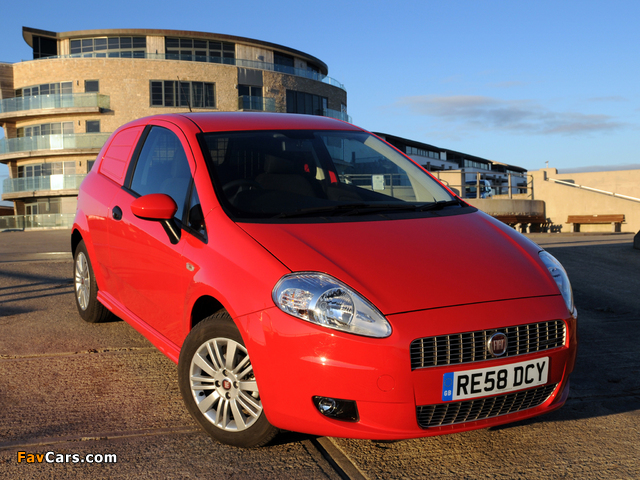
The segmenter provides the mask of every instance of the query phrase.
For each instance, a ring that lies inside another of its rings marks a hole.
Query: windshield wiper
[[[381,204],[357,203],[342,204],[318,207],[305,208],[291,212],[287,212],[276,215],[274,218],[288,218],[310,216],[323,216],[321,215],[334,216],[369,215],[376,213],[387,212],[392,211],[396,212],[401,211],[426,211],[439,210],[449,206],[462,205],[460,201],[456,199],[449,201],[441,201],[418,204],[406,202],[398,202]]]
[[[461,200],[456,199],[448,201],[440,201],[432,202],[415,207],[417,211],[428,211],[439,210],[449,206],[462,206]]]
[[[318,207],[305,208],[291,212],[287,212],[276,215],[274,218],[282,218],[303,217],[308,215],[313,216],[326,214],[330,216],[364,215],[371,214],[376,212],[394,210],[392,211],[405,210],[415,211],[417,207],[413,204],[402,202],[396,202],[398,203],[384,204],[352,203]]]

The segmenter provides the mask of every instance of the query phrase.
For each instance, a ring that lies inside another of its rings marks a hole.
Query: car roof
[[[161,119],[178,124],[182,124],[188,119],[196,125],[204,132],[233,131],[262,130],[341,130],[362,131],[362,129],[348,123],[332,118],[312,115],[254,112],[199,112],[195,113],[166,114],[150,117],[146,120]]]

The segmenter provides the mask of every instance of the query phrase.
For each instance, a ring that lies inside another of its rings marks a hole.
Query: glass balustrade
[[[3,194],[22,192],[28,192],[46,190],[77,190],[87,174],[69,175],[61,175],[38,176],[19,178],[8,178],[3,180]]]
[[[238,109],[241,110],[251,110],[255,111],[276,112],[275,99],[255,96],[239,96]]]
[[[214,63],[279,72],[311,79],[334,86],[346,91],[345,86],[337,80],[313,70],[307,69],[301,69],[277,64],[258,61],[242,59],[189,55],[184,55],[173,53],[164,54],[148,53],[143,54],[139,53],[133,59],[171,60],[194,61],[208,63]],[[121,58],[117,56],[111,56],[107,57],[104,53],[93,52],[87,53],[68,55],[45,57],[36,60],[38,61],[70,58],[98,58],[102,59]]]
[[[84,108],[97,107],[103,109],[110,109],[110,96],[96,93],[79,93],[77,94],[51,94],[30,96],[9,98],[0,100],[0,114],[6,113],[45,109],[78,108]]]
[[[112,133],[85,133],[83,134],[66,134],[46,135],[5,139],[0,139],[0,155],[4,154],[25,152],[41,150],[87,149],[100,149]]]

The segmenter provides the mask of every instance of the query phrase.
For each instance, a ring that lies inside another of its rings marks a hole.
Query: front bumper
[[[549,412],[563,405],[568,395],[569,376],[574,366],[577,346],[576,319],[568,314],[561,296],[551,296],[442,308],[387,316],[394,332],[386,339],[366,338],[334,331],[291,317],[275,307],[236,319],[253,363],[265,413],[272,424],[283,429],[326,436],[388,440],[422,437],[488,427],[520,420]],[[461,423],[424,428],[419,425],[417,415],[419,407],[444,404],[442,397],[443,374],[447,373],[515,363],[548,356],[550,362],[547,385],[558,385],[539,405],[514,412]],[[563,319],[566,325],[566,338],[563,346],[535,353],[463,364],[411,369],[409,346],[417,338],[488,329]],[[312,403],[313,395],[357,401],[359,422],[348,422],[332,419],[322,415]]]

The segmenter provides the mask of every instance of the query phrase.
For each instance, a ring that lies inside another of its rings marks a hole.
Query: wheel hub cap
[[[192,358],[190,370],[190,382],[193,398],[202,415],[215,426],[226,431],[235,432],[244,430],[252,426],[258,419],[262,413],[262,406],[252,366],[245,347],[236,341],[225,338],[215,338],[202,344]]]

